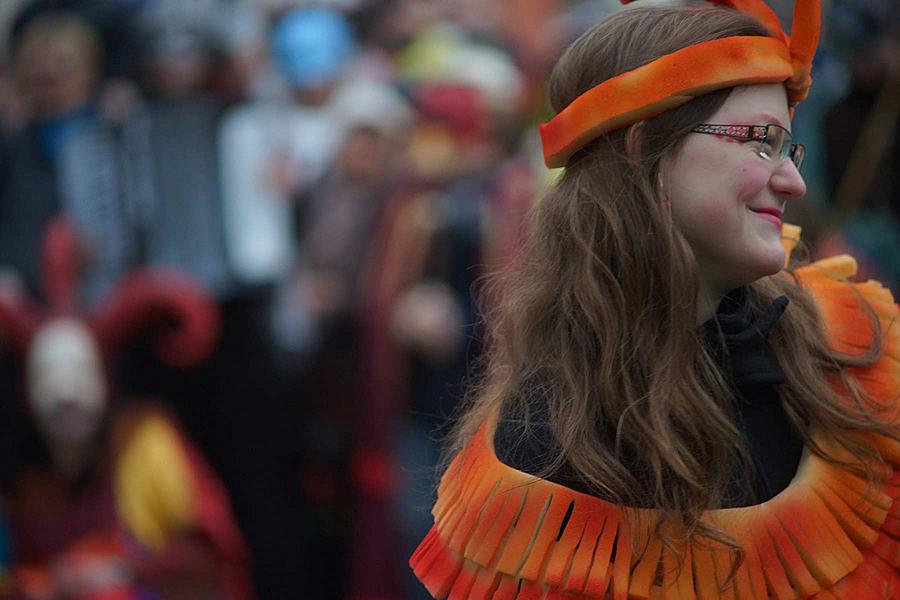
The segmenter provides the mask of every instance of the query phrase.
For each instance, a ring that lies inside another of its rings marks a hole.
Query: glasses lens
[[[805,157],[805,146],[801,144],[793,144],[792,149],[792,154],[791,158],[794,164],[799,171],[802,165],[803,161]]]
[[[768,125],[765,137],[761,140],[760,149],[760,153],[765,159],[782,161],[786,158],[790,148],[790,134],[784,129],[775,125]]]

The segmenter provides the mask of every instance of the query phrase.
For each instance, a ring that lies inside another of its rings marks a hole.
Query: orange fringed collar
[[[620,600],[636,598],[711,599],[809,598],[859,600],[900,598],[900,443],[872,436],[870,441],[882,455],[886,483],[867,487],[867,481],[806,451],[791,486],[764,504],[708,512],[705,518],[728,533],[744,548],[746,557],[731,583],[724,587],[729,555],[707,543],[689,546],[680,572],[674,556],[649,529],[657,512],[643,509],[627,520],[622,507],[516,470],[499,461],[492,446],[494,423],[486,423],[451,465],[442,480],[434,513],[436,523],[409,562],[416,574],[435,598],[468,599],[511,598],[609,598]],[[854,373],[867,393],[890,406],[881,417],[896,422],[900,395],[900,328],[898,310],[890,291],[873,281],[854,285],[843,279],[855,273],[854,259],[844,256],[817,262],[794,271],[800,280],[816,297],[833,347],[858,354],[873,342],[871,323],[862,302],[868,302],[880,319],[883,331],[882,356],[874,366]],[[818,442],[841,457],[835,443],[814,433]],[[797,230],[786,226],[788,237]]]

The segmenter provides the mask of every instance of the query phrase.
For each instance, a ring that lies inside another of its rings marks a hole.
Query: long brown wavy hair
[[[482,373],[456,426],[449,453],[458,452],[485,419],[507,410],[524,417],[527,428],[536,393],[543,403],[540,418],[546,418],[559,449],[543,476],[565,466],[597,493],[626,507],[658,507],[661,523],[679,523],[678,531],[723,543],[740,556],[740,548],[722,532],[699,520],[704,511],[723,506],[729,481],[736,469],[752,472],[748,449],[734,421],[734,395],[696,323],[699,282],[696,262],[689,244],[675,226],[658,188],[660,160],[678,150],[679,140],[723,105],[731,89],[710,93],[640,124],[606,134],[572,156],[556,186],[533,207],[528,238],[513,267],[491,279],[485,291],[489,348]],[[786,294],[790,304],[768,336],[773,353],[788,382],[778,389],[786,415],[811,452],[837,462],[810,437],[813,430],[835,435],[866,466],[877,456],[847,431],[897,435],[868,415],[864,395],[847,374],[846,367],[871,364],[877,357],[881,334],[875,315],[876,343],[867,355],[855,358],[829,350],[815,300],[790,277],[780,273],[749,285],[757,306],[765,310],[775,298]],[[766,36],[765,27],[749,16],[721,8],[650,7],[621,11],[584,33],[560,58],[550,78],[550,101],[557,113],[584,91],[613,76],[690,45],[727,36]],[[860,408],[852,412],[827,383],[828,375],[841,379]],[[639,469],[623,458],[623,448],[639,449]]]

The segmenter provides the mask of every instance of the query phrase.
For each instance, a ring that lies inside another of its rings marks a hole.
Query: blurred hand
[[[105,592],[112,592],[117,588],[128,586],[131,580],[130,570],[125,562],[119,558],[111,557],[70,558],[66,557],[56,562],[51,569],[57,597],[64,600],[72,600]]]
[[[310,309],[319,319],[326,319],[339,313],[344,307],[345,285],[342,279],[334,274],[326,272],[311,272],[306,274],[310,279],[312,289]]]
[[[101,87],[98,100],[101,113],[109,120],[121,123],[125,121],[141,101],[141,94],[137,85],[128,80],[119,78],[107,81]]]
[[[392,331],[398,342],[419,353],[432,362],[443,362],[451,358],[458,350],[462,342],[463,313],[450,288],[443,283],[435,282],[418,283],[399,297],[392,314]]]
[[[305,192],[317,180],[317,174],[314,168],[309,164],[291,157],[287,151],[282,150],[273,152],[263,166],[262,172],[263,184],[287,201],[293,201],[299,195]]]
[[[292,191],[293,183],[292,169],[290,160],[286,153],[282,152],[275,152],[267,161],[264,165],[262,175],[265,185],[283,197],[289,197]]]

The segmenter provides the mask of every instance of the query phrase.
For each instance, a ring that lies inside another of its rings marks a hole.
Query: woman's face
[[[714,294],[723,294],[730,290],[779,271],[784,266],[785,256],[780,240],[782,230],[779,216],[788,200],[801,198],[807,191],[803,179],[790,159],[781,162],[759,156],[759,142],[738,140],[716,135],[689,133],[673,156],[663,161],[661,180],[664,195],[669,198],[674,221],[690,244],[697,258],[703,284]],[[789,130],[790,124],[786,94],[783,84],[777,83],[736,87],[718,111],[705,122],[712,124],[745,125],[780,125]]]

